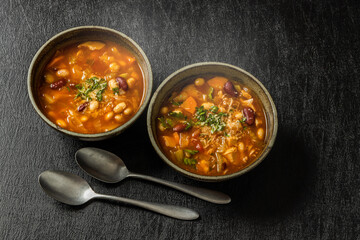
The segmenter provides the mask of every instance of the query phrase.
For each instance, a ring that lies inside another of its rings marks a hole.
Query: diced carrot
[[[196,110],[197,104],[196,100],[192,97],[188,97],[180,106],[181,107],[192,114],[194,114]]]
[[[179,143],[180,138],[178,133],[176,132],[173,133],[173,134],[175,142],[176,142],[176,145],[180,144]]]
[[[227,78],[221,77],[215,77],[211,79],[206,82],[212,87],[217,90],[222,90],[225,84],[228,80]]]
[[[162,136],[163,139],[166,146],[169,147],[174,147],[176,146],[176,142],[174,138],[170,136]]]
[[[59,56],[53,59],[47,66],[48,67],[52,67],[66,56],[62,55],[60,56]]]

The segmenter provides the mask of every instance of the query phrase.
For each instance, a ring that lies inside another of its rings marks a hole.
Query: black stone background
[[[360,84],[359,79],[359,15],[359,1],[260,1],[256,0],[238,1],[143,1],[87,0],[69,1],[52,0],[38,1],[2,0],[0,4],[0,120],[0,239],[359,239],[360,230],[359,127]],[[169,74],[186,65],[204,61],[221,61],[241,67],[259,78],[272,95],[278,110],[279,128],[276,145],[266,160],[250,173],[228,182],[216,183],[202,183],[183,177],[165,165],[152,148],[146,130],[146,116],[145,112],[133,126],[120,136],[106,141],[90,143],[73,139],[51,129],[36,114],[29,101],[26,83],[27,71],[33,56],[43,43],[58,32],[80,25],[99,25],[119,30],[134,39],[145,51],[151,63],[154,76],[154,90]],[[132,198],[190,207],[201,213],[201,219],[190,222],[175,220],[137,208],[101,201],[95,201],[83,207],[71,207],[57,202],[43,193],[37,181],[38,174],[48,169],[60,169],[83,176],[98,192]],[[230,205],[215,205],[158,185],[130,178],[116,185],[105,184],[91,178],[79,169],[74,160],[75,150],[86,146],[94,146],[109,150],[121,156],[131,170],[173,181],[223,191],[233,197]]]

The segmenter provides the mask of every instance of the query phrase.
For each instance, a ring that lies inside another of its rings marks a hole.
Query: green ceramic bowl
[[[150,102],[147,115],[147,124],[148,132],[152,144],[159,156],[171,167],[177,171],[191,178],[202,181],[214,182],[227,180],[241,175],[249,171],[258,165],[269,153],[275,141],[278,127],[277,111],[274,103],[269,93],[258,79],[242,69],[232,65],[216,62],[204,62],[190,65],[180,69],[169,76],[163,81],[154,94]],[[265,140],[265,146],[262,152],[256,160],[250,165],[244,169],[232,174],[220,176],[207,176],[195,174],[187,171],[181,168],[168,159],[162,151],[159,145],[156,130],[156,120],[162,104],[165,100],[169,98],[173,90],[183,87],[193,81],[196,77],[205,76],[207,75],[215,75],[222,76],[236,81],[254,91],[262,103],[265,111],[267,124],[267,130]]]
[[[115,30],[103,27],[95,26],[81,26],[64,31],[56,35],[46,42],[38,51],[35,55],[28,70],[28,77],[27,81],[28,87],[28,92],[32,105],[41,118],[51,127],[63,133],[77,138],[83,140],[92,141],[103,140],[118,135],[135,122],[135,120],[139,117],[146,107],[150,99],[153,82],[153,77],[150,62],[143,51],[136,42],[124,34]],[[66,46],[76,43],[91,40],[109,40],[117,43],[128,49],[135,57],[143,71],[145,87],[145,93],[142,100],[141,106],[136,114],[128,121],[124,124],[108,132],[93,134],[86,134],[76,133],[59,127],[48,119],[41,110],[39,102],[36,92],[40,84],[43,80],[42,73],[45,66],[57,50]]]

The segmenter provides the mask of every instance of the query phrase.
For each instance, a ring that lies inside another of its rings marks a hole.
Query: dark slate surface
[[[360,77],[359,1],[159,1],[39,1],[3,0],[0,6],[0,85],[2,90],[0,96],[0,150],[0,239],[238,239],[359,239],[360,227],[359,135]],[[253,171],[237,179],[221,183],[201,183],[185,178],[167,167],[153,150],[146,132],[145,114],[121,136],[107,141],[91,143],[75,140],[50,129],[35,113],[28,99],[26,81],[27,69],[34,54],[45,41],[60,31],[79,25],[98,25],[113,28],[130,36],[144,49],[153,67],[155,88],[172,72],[188,64],[203,61],[222,61],[244,68],[262,81],[274,98],[279,114],[279,130],[276,145],[265,161]],[[60,169],[75,173],[85,178],[99,192],[132,198],[190,207],[200,212],[202,219],[192,222],[179,221],[136,208],[99,201],[77,208],[66,206],[44,195],[37,182],[38,175],[46,169]],[[215,205],[151,183],[130,179],[116,185],[104,184],[87,176],[77,167],[73,157],[76,150],[85,146],[96,146],[112,151],[122,157],[131,170],[178,182],[220,190],[230,194],[233,200],[231,204],[224,206]]]

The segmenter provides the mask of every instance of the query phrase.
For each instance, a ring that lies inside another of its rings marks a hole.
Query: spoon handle
[[[172,188],[188,194],[206,201],[218,204],[226,204],[231,202],[231,198],[227,195],[223,193],[216,191],[203,188],[199,187],[196,187],[168,181],[150,176],[134,173],[130,173],[129,176],[130,177],[146,180],[165,185]]]
[[[98,194],[96,194],[94,198],[112,200],[132,205],[152,211],[158,213],[174,218],[184,220],[194,220],[198,218],[199,214],[195,211],[188,208],[171,205],[162,204],[136,200],[132,199],[125,198],[108,195]]]

